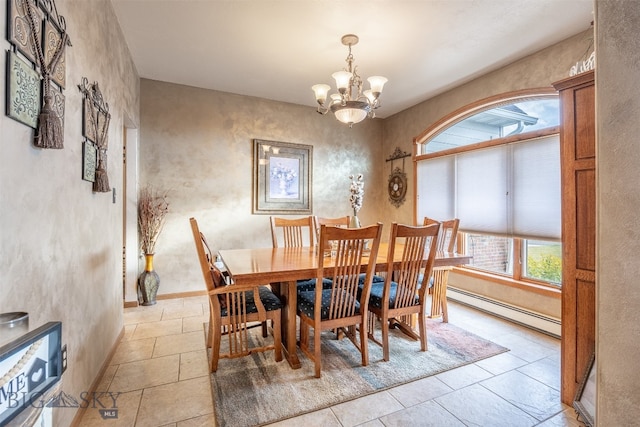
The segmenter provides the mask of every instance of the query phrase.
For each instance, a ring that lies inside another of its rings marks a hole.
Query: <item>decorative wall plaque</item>
[[[392,170],[389,176],[388,183],[388,190],[389,200],[397,209],[404,203],[407,190],[407,177],[404,171],[404,158],[412,155],[403,151],[398,146],[396,148],[390,157],[386,159],[386,162],[391,162]],[[393,168],[393,160],[403,159],[403,163],[402,170],[398,167]]]
[[[40,75],[34,70],[31,64],[24,61],[15,53],[7,51],[7,76],[8,80],[7,101],[7,115],[12,118],[29,126],[35,129],[37,126],[38,117],[40,109],[41,89]]]
[[[56,28],[50,21],[46,21],[45,24],[44,43],[44,47],[43,51],[46,64],[52,64],[53,62],[56,51],[59,45],[62,41],[62,36],[61,31]],[[66,64],[64,50],[60,55],[60,57],[50,71],[51,79],[61,87],[64,89],[66,84]]]
[[[94,182],[95,180],[95,173],[97,166],[97,151],[95,147],[89,140],[83,142],[83,180]]]
[[[58,14],[54,0],[7,0],[7,39],[12,45],[12,52],[21,54],[31,63],[30,68],[41,77],[42,87],[39,91],[36,125],[34,126],[31,119],[17,118],[18,110],[16,110],[15,99],[7,95],[7,115],[35,128],[34,143],[39,148],[64,148],[64,97],[62,91],[65,86],[66,63],[65,58],[65,48],[71,45],[66,29],[66,23],[64,17]],[[14,88],[21,83],[11,79],[11,73],[7,72],[7,85]]]
[[[98,118],[95,107],[90,97],[85,96],[83,103],[83,136],[94,143],[97,142],[97,132],[98,126],[97,122]]]
[[[404,202],[407,190],[407,177],[405,172],[398,167],[396,167],[392,172],[389,177],[388,184],[388,193],[390,202],[395,206],[398,207]]]
[[[52,98],[52,104],[53,110],[57,113],[60,118],[62,125],[64,129],[65,102],[65,98],[63,92],[54,85],[50,86],[50,94]]]
[[[104,100],[97,81],[89,85],[87,78],[83,78],[81,84],[77,86],[83,94],[84,98],[83,103],[83,134],[86,139],[84,143],[85,153],[83,164],[83,179],[93,182],[93,192],[111,192],[108,180],[107,169],[108,129],[110,121],[109,105]],[[91,147],[95,151],[96,155],[94,165],[94,176],[87,170],[90,166]]]
[[[27,15],[27,9],[25,3],[28,0],[9,0],[8,41],[14,45],[16,49],[26,56],[34,65],[37,61],[35,48],[31,40],[31,31]],[[29,0],[32,6],[34,13],[34,18],[37,35],[36,39],[41,40],[43,13],[39,8],[35,7],[35,3],[31,0]]]

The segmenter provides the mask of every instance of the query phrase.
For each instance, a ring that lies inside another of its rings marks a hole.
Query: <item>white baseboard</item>
[[[561,320],[554,318],[519,307],[469,292],[455,288],[447,287],[447,298],[455,301],[495,315],[553,336],[560,338],[561,334]]]

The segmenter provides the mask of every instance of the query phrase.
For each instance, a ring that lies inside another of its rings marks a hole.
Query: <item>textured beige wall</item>
[[[201,289],[187,219],[196,216],[216,247],[242,247],[248,243],[268,246],[267,216],[251,216],[251,139],[260,138],[314,145],[314,213],[330,216],[348,214],[348,174],[362,171],[367,179],[363,223],[378,220],[413,221],[412,187],[404,205],[399,210],[386,202],[386,182],[391,166],[383,161],[397,147],[410,152],[412,138],[444,114],[480,98],[521,87],[544,86],[563,77],[587,43],[587,32],[377,123],[366,122],[349,129],[304,107],[148,81],[142,81],[142,179],[169,188],[173,213],[159,244],[157,266],[163,276],[163,293]],[[63,342],[69,345],[69,369],[63,376],[64,391],[75,396],[88,388],[122,327],[121,282],[122,207],[120,197],[114,206],[108,194],[92,194],[90,184],[81,180],[81,97],[76,87],[82,77],[97,81],[111,107],[109,174],[112,187],[122,188],[120,155],[124,117],[138,124],[138,79],[109,3],[105,0],[81,1],[56,0],[60,13],[65,16],[73,45],[67,52],[65,149],[53,151],[32,148],[32,130],[5,116],[0,117],[0,133],[4,153],[0,157],[0,312],[29,311],[32,328],[54,319],[63,321]],[[640,294],[635,288],[639,272],[637,259],[640,200],[636,177],[640,164],[636,135],[640,133],[640,92],[638,84],[640,10],[636,1],[596,1],[598,67],[597,74],[598,170],[598,425],[634,425],[640,416],[637,400],[640,381],[637,366]],[[73,415],[72,410],[56,410],[55,425],[68,425]],[[6,0],[0,8],[0,22],[6,22]],[[6,67],[4,54],[0,56],[0,68]],[[5,86],[0,84],[0,98],[4,99]],[[412,168],[405,164],[405,169],[411,178]],[[10,48],[3,38],[3,50]]]
[[[413,154],[413,139],[438,120],[450,113],[473,102],[498,94],[524,89],[550,87],[552,82],[568,77],[570,67],[582,57],[592,43],[593,31],[589,29],[577,35],[506,66],[453,89],[386,119],[383,123],[383,153],[387,158],[396,147]],[[556,318],[561,318],[561,309],[560,298],[537,296],[533,299],[527,292],[517,292],[512,288],[480,279],[471,280],[466,276],[452,275],[452,284],[460,288],[475,292],[481,289],[486,296],[552,316]],[[409,183],[409,190],[406,201],[399,209],[388,203],[383,204],[383,217],[391,221],[412,223],[414,215],[414,206],[413,201],[415,188],[413,184],[414,168],[410,159],[405,159],[405,168]],[[381,185],[385,184],[391,170],[388,163],[380,177]]]
[[[569,68],[584,54],[592,40],[593,32],[589,29],[573,37],[535,53],[511,64],[441,94],[384,120],[383,125],[383,154],[387,158],[397,146],[406,152],[413,153],[413,139],[437,121],[452,112],[466,105],[497,94],[523,89],[550,87],[552,82],[568,77]],[[413,222],[414,208],[413,199],[415,189],[413,183],[414,170],[410,159],[406,159],[405,167],[409,180],[409,191],[406,202],[399,208],[389,204],[385,205],[385,217],[396,219],[400,222]],[[390,170],[388,163],[381,178],[382,183],[386,184]],[[398,165],[397,161],[393,164]]]
[[[65,136],[64,150],[42,150],[32,146],[33,130],[4,115],[0,116],[0,139],[3,145],[0,160],[0,312],[25,311],[30,314],[30,327],[35,328],[49,321],[62,321],[63,343],[68,345],[68,369],[62,377],[64,392],[79,399],[79,393],[88,389],[122,329],[122,205],[120,199],[113,205],[110,194],[93,194],[91,184],[81,179],[82,153],[81,118],[82,98],[77,86],[85,76],[90,82],[98,81],[105,99],[109,104],[112,117],[109,132],[109,152],[108,171],[111,185],[120,191],[122,183],[122,131],[124,114],[137,123],[139,80],[109,1],[104,0],[82,1],[56,1],[59,13],[66,18],[68,32],[73,46],[67,49]],[[73,409],[54,410],[54,425],[67,426],[75,414]],[[0,69],[5,70],[6,54],[9,45],[3,37]],[[6,0],[0,7],[0,22],[6,23]],[[5,83],[0,86],[0,95],[4,110]]]
[[[379,120],[366,120],[349,128],[331,117],[318,115],[314,108],[142,79],[141,88],[140,184],[152,183],[157,188],[168,191],[170,210],[165,227],[157,245],[154,265],[161,278],[159,295],[204,290],[204,284],[198,264],[188,219],[193,215],[215,251],[222,248],[271,247],[269,216],[252,214],[252,139],[259,139],[313,145],[313,213],[322,216],[342,216],[351,214],[349,196],[350,174],[363,173],[365,181],[364,205],[359,215],[364,225],[382,219],[379,211],[385,202],[374,178],[380,175],[382,169],[381,124]]]
[[[640,264],[638,257],[640,250],[640,196],[638,172],[640,168],[640,85],[638,81],[640,58],[640,2],[629,1],[596,1],[597,65],[596,69],[597,173],[597,317],[596,322],[597,398],[596,425],[601,426],[625,426],[638,425],[640,418],[640,356],[640,294],[638,283]]]
[[[494,94],[525,88],[550,86],[551,82],[567,76],[569,68],[588,48],[592,31],[585,32],[384,120],[366,120],[350,129],[329,117],[319,116],[313,108],[142,79],[141,87],[140,179],[142,184],[151,183],[169,192],[171,211],[157,247],[155,265],[161,276],[160,295],[202,290],[187,218],[193,216],[199,220],[214,249],[270,245],[268,216],[251,214],[252,163],[251,152],[253,138],[314,145],[313,196],[313,213],[324,216],[339,216],[349,214],[348,174],[362,172],[365,176],[365,201],[360,216],[364,224],[379,220],[388,225],[391,221],[413,223],[413,164],[410,158],[404,159],[404,167],[409,179],[409,189],[405,203],[398,209],[388,201],[386,187],[392,164],[385,161],[397,146],[412,154],[412,139],[434,121],[463,105]],[[548,311],[547,302],[553,307],[552,312],[559,318],[559,299],[552,299],[530,308],[543,313]],[[392,165],[402,167],[403,160],[396,160]],[[132,291],[136,283],[129,283]]]

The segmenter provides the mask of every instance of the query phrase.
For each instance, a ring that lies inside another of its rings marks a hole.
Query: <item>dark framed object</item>
[[[95,107],[92,101],[89,97],[85,97],[83,101],[83,135],[89,140],[93,142],[97,142],[97,138],[98,126],[97,122],[98,118]]]
[[[575,399],[573,403],[574,408],[587,427],[595,427],[596,403],[596,366],[595,351],[591,357],[585,373],[576,393]]]
[[[45,21],[44,44],[44,50],[45,62],[50,65],[56,53],[56,48],[62,40],[62,33],[51,20]],[[55,68],[51,70],[51,79],[63,89],[66,87],[66,68],[65,55],[63,53],[55,65]]]
[[[111,192],[107,171],[108,132],[110,120],[109,105],[104,98],[97,82],[89,83],[88,78],[84,77],[78,87],[83,95],[83,109],[82,124],[84,140],[83,150],[82,179],[93,182],[92,188],[94,192]]]
[[[253,214],[311,214],[312,208],[311,188],[312,178],[312,166],[313,146],[298,144],[254,139],[253,144]]]
[[[50,85],[50,94],[52,97],[52,106],[53,110],[57,113],[61,121],[62,126],[64,127],[65,109],[65,97],[63,93],[59,88],[54,85]]]
[[[404,203],[407,190],[407,177],[405,172],[398,167],[396,167],[390,175],[388,181],[388,190],[389,200],[394,206],[398,207]]]
[[[8,5],[8,11],[7,40],[11,43],[30,61],[35,64],[37,62],[35,49],[31,41],[32,35],[30,26],[28,22],[27,9],[24,1],[29,1],[34,12],[34,19],[36,31],[36,40],[42,40],[42,22],[44,18],[43,12],[36,4],[33,0],[9,0]]]
[[[11,51],[7,51],[7,98],[6,102],[7,110],[6,114],[13,119],[27,125],[32,128],[36,129],[40,111],[41,89],[41,81],[39,73],[33,69],[32,64],[24,61],[15,53]]]
[[[39,131],[34,133],[34,145],[41,148],[64,148],[64,97],[63,93],[66,83],[66,67],[65,50],[71,43],[66,30],[66,20],[59,14],[54,0],[7,0],[7,39],[11,45],[11,52],[7,59],[7,82],[6,115]],[[32,113],[35,104],[32,100],[35,90],[32,81],[37,75],[38,87],[37,91],[38,97],[35,118]],[[53,130],[40,132],[38,128]],[[53,103],[49,104],[48,97],[52,97]]]
[[[95,177],[97,165],[97,148],[88,140],[83,142],[83,168],[82,172],[83,174],[82,179],[88,181],[93,182],[95,181]]]
[[[61,348],[61,322],[50,322],[1,347],[0,348],[0,372],[9,376],[3,376],[4,383],[0,390],[0,398],[5,404],[0,403],[0,425],[4,426],[27,406],[32,404],[38,404],[44,392],[50,388],[59,381],[63,371],[63,365]],[[5,401],[5,399],[11,399],[10,403]]]

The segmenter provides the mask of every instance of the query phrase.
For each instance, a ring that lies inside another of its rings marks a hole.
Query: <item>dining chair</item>
[[[314,217],[310,216],[298,218],[284,218],[271,216],[270,219],[273,248],[284,247],[302,247],[307,246],[312,247],[315,243],[314,236],[315,227],[314,222]]]
[[[319,236],[320,230],[320,226],[323,225],[335,226],[339,227],[348,228],[350,223],[350,216],[337,217],[333,218],[334,217],[324,217],[314,216],[314,228],[317,236]]]
[[[319,241],[320,230],[320,226],[324,224],[324,225],[341,227],[346,228],[349,228],[352,216],[348,216],[333,218],[321,217],[315,216],[315,225],[317,241]],[[373,282],[379,282],[384,281],[384,278],[378,275],[373,275]],[[365,275],[363,272],[360,276],[361,284],[365,279]],[[325,250],[329,251],[328,249]]]
[[[361,353],[363,366],[368,365],[367,322],[369,295],[376,262],[369,263],[369,259],[375,260],[377,256],[382,228],[382,223],[360,228],[344,228],[321,225],[318,256],[317,280],[331,276],[331,287],[327,289],[318,286],[311,290],[297,291],[297,312],[300,318],[300,349],[315,363],[315,377],[321,377],[321,333],[325,330],[339,330],[347,336]],[[359,295],[359,273],[366,264],[366,278]],[[331,257],[324,257],[324,249],[330,246],[335,241]],[[313,327],[313,346],[310,345],[310,331]],[[359,340],[356,335],[359,329]],[[369,245],[367,250],[367,240]]]
[[[190,217],[190,222],[200,265],[209,296],[209,302],[210,312],[207,339],[207,347],[211,347],[210,372],[216,372],[219,358],[234,358],[246,356],[258,352],[274,350],[276,363],[282,360],[281,329],[281,314],[282,304],[279,298],[266,286],[247,286],[243,287],[233,284],[227,284],[219,268],[215,265],[211,251],[205,237],[200,231],[196,219]],[[272,326],[273,344],[266,344],[252,347],[248,334],[251,326],[265,324],[267,320],[272,320]],[[221,343],[223,334],[227,338],[228,348],[225,352],[221,352]]]
[[[306,246],[313,247],[315,242],[314,238],[316,227],[316,220],[314,216],[290,219],[271,216],[270,219],[273,247],[278,248],[280,243],[284,247],[302,247]],[[301,279],[297,281],[298,290],[310,290],[315,288],[316,278],[310,278],[308,279]],[[326,279],[322,281],[324,287],[328,287],[329,283]],[[270,285],[277,291],[279,284],[274,283]],[[308,239],[305,237],[308,233]]]
[[[448,311],[446,295],[446,290],[448,282],[448,276],[453,267],[448,266],[446,267],[438,267],[434,268],[428,283],[432,293],[431,313],[430,317],[434,318],[442,316],[444,324],[448,322]],[[455,252],[459,225],[459,218],[442,221],[438,221],[429,217],[425,217],[423,221],[423,225],[428,225],[436,223],[440,223],[440,230],[437,247],[437,252]],[[425,274],[424,278],[430,277]]]
[[[369,339],[383,347],[383,360],[389,361],[389,326],[396,326],[406,334],[420,342],[421,351],[427,351],[426,310],[427,286],[421,286],[420,277],[423,270],[425,277],[429,277],[433,268],[440,225],[436,224],[425,226],[411,226],[392,223],[388,247],[385,282],[381,283],[373,283],[371,288],[368,309],[374,315],[369,318]],[[376,319],[380,319],[381,323],[382,341],[378,341],[374,335]],[[411,317],[417,313],[417,319],[419,334],[415,333],[411,324]],[[398,250],[402,251],[399,267],[394,267],[394,261]]]
[[[429,225],[437,223],[441,224],[437,248],[437,252],[455,252],[459,225],[459,219],[457,218],[443,221],[439,221],[428,217],[424,217],[423,225]]]
[[[337,217],[333,218],[327,217],[322,217],[314,216],[314,226],[316,239],[316,243],[320,242],[319,241],[320,231],[320,226],[324,225],[348,228],[350,223],[350,216]],[[326,255],[330,255],[330,249],[328,247]]]

